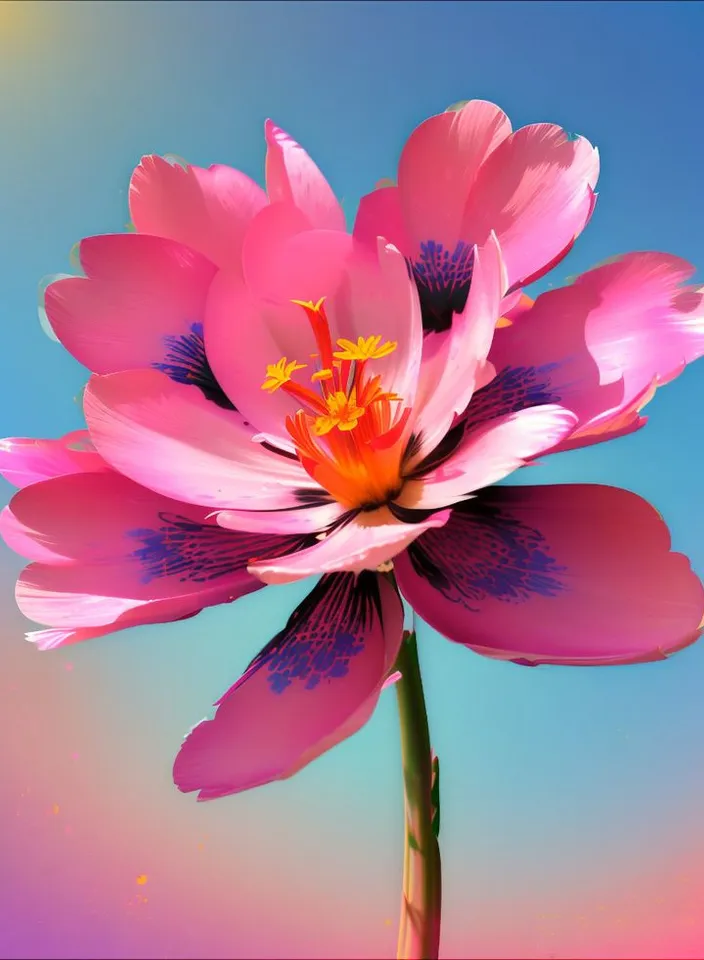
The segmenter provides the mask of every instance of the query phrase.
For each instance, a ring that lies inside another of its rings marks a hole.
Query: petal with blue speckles
[[[114,472],[65,476],[32,485],[18,492],[0,516],[0,535],[14,551],[34,561],[22,574],[17,585],[17,602],[27,618],[66,630],[120,623],[150,622],[177,619],[211,605],[230,601],[260,587],[260,583],[247,573],[246,566],[253,558],[294,549],[303,538],[232,532],[219,527],[207,509],[173,501],[137,485]]]
[[[129,201],[131,218],[138,233],[168,238],[190,247],[206,257],[219,268],[236,268],[239,262],[244,234],[251,219],[268,201],[262,188],[240,171],[224,165],[214,165],[206,169],[195,166],[175,164],[157,156],[144,156],[134,172],[129,186]]]
[[[182,792],[199,791],[199,800],[214,799],[288,777],[345,738],[356,732],[371,715],[385,680],[394,663],[402,638],[403,612],[399,596],[384,576],[369,573],[356,577],[352,574],[334,574],[323,578],[292,615],[284,629],[262,650],[238,682],[219,700],[213,719],[203,721],[188,735],[174,765],[174,781]]]
[[[595,485],[493,487],[456,509],[445,527],[427,532],[395,564],[400,591],[424,620],[445,636],[491,657],[531,664],[544,663],[586,665],[638,662],[660,659],[697,639],[704,614],[704,589],[683,555],[670,552],[670,532],[656,510],[640,497],[618,488]]]

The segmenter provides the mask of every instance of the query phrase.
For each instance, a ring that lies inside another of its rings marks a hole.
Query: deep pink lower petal
[[[532,663],[596,664],[658,660],[697,638],[704,612],[704,589],[683,555],[671,553],[668,529],[656,510],[637,495],[616,488],[593,485],[560,485],[539,487],[495,487],[456,509],[446,527],[428,532],[396,561],[396,574],[402,592],[420,616],[445,636],[497,658]]]
[[[77,430],[57,439],[48,439],[11,437],[0,440],[0,474],[9,482],[18,487],[22,487],[51,478],[76,473],[91,473],[107,471],[111,469],[95,450],[86,430]]]
[[[231,532],[219,526],[206,508],[175,502],[135,484],[115,473],[69,475],[33,485],[17,493],[0,517],[0,534],[12,550],[36,562],[25,570],[18,581],[17,595],[20,608],[30,619],[57,627],[72,628],[108,625],[145,604],[164,600],[164,608],[155,619],[177,619],[203,607],[229,601],[260,586],[245,570],[251,558],[305,546],[304,538]],[[148,622],[140,613],[138,622]]]
[[[244,233],[251,219],[267,203],[265,191],[240,171],[221,165],[214,165],[207,169],[171,163],[158,156],[144,156],[135,170],[130,183],[129,198],[131,218],[138,232],[171,239],[197,250],[218,267],[234,267],[239,261]]]
[[[214,718],[199,723],[186,738],[174,766],[174,783],[184,792],[199,791],[199,800],[213,799],[287,777],[353,732],[368,718],[401,642],[404,612],[395,590],[383,577],[372,573],[360,575],[333,575],[322,579],[289,619],[285,628],[265,647],[238,682],[219,700]]]

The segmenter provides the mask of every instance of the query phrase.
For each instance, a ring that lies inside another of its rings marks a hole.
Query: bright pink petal
[[[419,615],[442,634],[490,656],[527,663],[595,664],[657,660],[697,638],[704,613],[704,589],[684,556],[670,552],[670,534],[655,508],[628,491],[597,485],[560,485],[539,487],[498,487],[483,492],[457,510],[444,528],[430,531],[396,562],[396,573],[402,592]]]
[[[462,234],[475,243],[482,245],[492,229],[496,232],[504,255],[511,285],[517,285],[549,263],[581,232],[592,211],[593,190],[598,174],[598,153],[583,137],[571,140],[561,128],[548,124],[536,124],[525,127],[503,140],[484,163],[475,180],[463,214]]]
[[[511,132],[511,125],[505,114],[494,104],[480,100],[471,100],[462,109],[434,116],[425,121],[412,133],[403,150],[399,163],[398,186],[406,227],[415,248],[403,252],[415,257],[421,244],[430,240],[441,243],[452,250],[459,239],[484,244],[489,234],[480,237],[463,233],[463,210],[468,196],[479,175],[482,164]]]
[[[501,300],[506,288],[506,277],[500,249],[493,233],[483,251],[475,250],[473,278],[466,305],[462,313],[455,316],[452,326],[446,333],[431,333],[426,338],[423,348],[425,366],[425,354],[431,354],[431,375],[422,379],[423,395],[417,395],[414,409],[414,432],[418,438],[418,460],[435,448],[448,431],[456,415],[464,411],[479,383],[495,330]]]
[[[295,204],[309,219],[311,226],[322,229],[345,231],[346,227],[344,213],[325,177],[301,146],[271,121],[267,120],[265,126],[265,136],[267,145],[266,168],[266,184],[270,202],[284,201]]]
[[[313,575],[343,571],[360,572],[364,570],[373,570],[393,558],[426,530],[443,525],[449,518],[449,511],[440,512],[419,523],[403,523],[395,520],[389,510],[380,510],[367,516],[363,514],[330,532],[316,544],[288,555],[255,562],[249,565],[250,572],[268,584],[280,584],[294,581]]]
[[[189,733],[174,765],[174,781],[182,792],[199,791],[198,800],[214,799],[287,777],[353,732],[368,718],[402,638],[403,612],[397,593],[383,577],[369,573],[357,578],[350,574],[324,577],[292,615],[284,629],[261,651],[239,681],[219,700],[214,718],[200,723]]]
[[[135,170],[129,187],[129,201],[132,220],[138,232],[172,239],[198,251],[219,267],[232,267],[238,264],[244,234],[250,220],[267,202],[265,192],[245,174],[226,166],[216,164],[207,169],[170,163],[158,156],[145,156]]]
[[[301,505],[300,490],[318,490],[296,460],[269,450],[252,440],[252,432],[236,413],[220,409],[197,392],[155,371],[131,371],[91,379],[85,392],[84,409],[91,437],[101,455],[122,474],[149,488],[172,498],[213,508],[234,509],[275,510]]]
[[[355,220],[354,237],[362,242],[375,244],[380,236],[396,246],[403,254],[411,256],[413,245],[408,235],[402,209],[399,189],[395,185],[376,189],[361,199]]]
[[[76,359],[94,372],[103,373],[153,366],[163,369],[177,379],[206,384],[209,372],[203,345],[202,330],[207,292],[216,270],[204,257],[173,241],[139,234],[126,234],[94,237],[81,241],[80,252],[86,276],[57,280],[45,291],[45,309],[54,332]]]
[[[76,430],[58,439],[42,439],[13,437],[0,440],[0,474],[9,482],[18,487],[23,487],[48,479],[69,474],[103,472],[111,469],[95,450],[86,430]]]
[[[107,625],[147,602],[169,601],[159,619],[175,619],[213,604],[227,602],[258,588],[258,584],[245,570],[250,559],[295,548],[302,538],[230,532],[217,525],[207,509],[169,500],[114,473],[68,475],[20,490],[0,518],[0,534],[11,549],[37,562],[26,569],[18,582],[17,595],[20,608],[31,619],[58,627],[74,628]]]
[[[409,509],[438,509],[462,500],[474,492],[499,481],[545,450],[549,450],[574,429],[576,418],[571,412],[559,406],[550,404],[524,409],[468,430],[456,450],[438,467],[423,475],[422,479],[411,480],[406,483],[399,498],[400,505]]]

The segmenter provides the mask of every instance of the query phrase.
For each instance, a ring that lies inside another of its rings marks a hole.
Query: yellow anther
[[[341,360],[356,361],[365,361],[371,359],[379,359],[392,353],[397,347],[397,342],[389,341],[381,344],[381,335],[366,337],[359,336],[356,343],[344,338],[338,339],[336,344],[343,349],[334,353],[334,357]]]
[[[325,381],[329,380],[333,378],[333,371],[326,368],[316,372],[311,376],[311,381],[316,382]]]
[[[326,298],[322,296],[316,304],[310,300],[306,301],[293,299],[291,302],[304,308],[304,309],[319,313]]]
[[[286,357],[282,357],[275,365],[267,365],[266,378],[261,387],[264,390],[273,393],[291,379],[293,373],[297,370],[305,368],[306,364],[299,364],[294,360],[289,362]]]
[[[317,417],[314,424],[314,431],[317,436],[321,436],[327,434],[335,427],[342,431],[351,431],[356,427],[359,420],[365,412],[365,408],[357,405],[356,396],[356,391],[353,387],[349,397],[342,391],[337,391],[325,399],[329,414]]]

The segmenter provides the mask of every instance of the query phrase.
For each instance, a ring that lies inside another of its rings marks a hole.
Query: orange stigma
[[[350,509],[371,510],[381,506],[398,493],[402,485],[401,466],[406,425],[410,412],[402,406],[402,398],[382,389],[380,375],[367,375],[367,365],[391,354],[397,347],[397,342],[383,341],[381,336],[358,337],[356,341],[340,338],[334,345],[322,297],[318,302],[293,300],[306,312],[319,351],[309,357],[319,365],[310,377],[310,387],[293,379],[293,374],[307,366],[284,357],[267,368],[262,390],[272,393],[280,389],[297,399],[302,406],[293,417],[287,418],[286,426],[304,469],[339,502]]]

